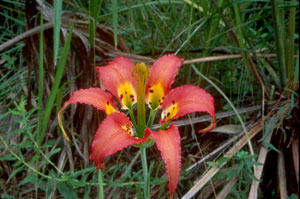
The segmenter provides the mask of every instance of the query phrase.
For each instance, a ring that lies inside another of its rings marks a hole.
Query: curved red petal
[[[106,89],[119,99],[122,104],[122,109],[131,108],[127,106],[131,106],[137,101],[135,83],[131,73],[135,65],[132,61],[127,58],[123,57],[118,57],[113,61],[109,62],[108,65],[100,67],[96,67],[97,72],[100,83],[101,83],[101,81],[105,88]]]
[[[123,149],[131,145],[143,143],[147,140],[147,137],[139,139],[130,135],[132,127],[132,124],[128,117],[123,113],[114,113],[106,117],[101,124],[98,129],[93,140],[92,145],[90,151],[90,160],[95,162],[98,169],[101,168],[106,168],[103,166],[104,158],[117,152],[118,151]]]
[[[62,124],[62,120],[61,115],[62,117],[62,112],[69,104],[82,103],[89,105],[91,105],[96,108],[100,110],[105,111],[108,115],[114,112],[116,112],[116,104],[113,100],[113,96],[99,88],[90,88],[88,89],[81,89],[76,91],[72,93],[72,95],[69,100],[64,103],[64,105],[58,113],[58,116],[57,114],[59,124],[66,139],[69,140],[68,136],[66,134]]]
[[[178,56],[172,55],[165,55],[159,59],[151,66],[150,71],[150,76],[147,82],[147,87],[146,96],[147,102],[151,107],[155,109],[160,106],[160,105],[163,100],[164,95],[169,91],[180,66],[182,65],[183,59],[176,57]]]
[[[210,130],[216,126],[216,121],[214,104],[214,100],[212,96],[203,89],[196,86],[190,85],[185,85],[171,90],[165,97],[164,101],[162,105],[162,123],[168,121],[176,119],[186,114],[194,112],[206,112],[211,115],[212,119],[211,125],[207,128],[199,132],[202,132]]]
[[[161,156],[165,164],[166,169],[168,174],[170,196],[172,196],[177,186],[179,180],[181,165],[181,146],[180,142],[181,140],[178,128],[175,124],[173,124],[166,130],[160,130],[157,132],[153,132],[149,129],[145,130],[151,132],[151,136],[156,142],[157,147],[161,153]]]
[[[72,95],[68,101],[66,101],[64,107],[68,104],[82,103],[93,106],[99,110],[105,111],[108,114],[112,113],[110,107],[108,107],[109,105],[113,108],[115,109],[116,108],[116,104],[113,100],[113,96],[99,88],[90,88],[88,89],[81,89],[76,91],[72,93]]]

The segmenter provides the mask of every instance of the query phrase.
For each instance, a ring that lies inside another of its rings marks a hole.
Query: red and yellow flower
[[[210,126],[198,132],[208,131],[215,127],[216,121],[213,97],[204,90],[196,86],[190,85],[186,85],[171,89],[171,86],[183,60],[174,55],[166,55],[159,59],[149,68],[143,63],[134,64],[132,61],[124,57],[118,57],[113,61],[109,62],[108,65],[96,68],[99,80],[107,92],[99,88],[82,89],[74,92],[69,100],[67,100],[58,115],[58,121],[66,138],[68,138],[62,125],[61,113],[69,104],[80,103],[91,105],[100,110],[104,111],[107,115],[100,125],[93,140],[90,153],[90,160],[96,163],[97,168],[105,168],[103,164],[106,157],[115,153],[129,146],[145,143],[149,138],[154,140],[164,162],[168,174],[170,195],[171,197],[175,190],[179,180],[181,164],[181,140],[178,128],[175,124],[171,124],[168,129],[163,129],[153,132],[150,128],[142,127],[143,132],[136,137],[133,132],[133,127],[139,128],[123,113],[119,111],[117,107],[117,103],[113,101],[113,96],[119,100],[121,109],[132,111],[135,104],[138,103],[137,109],[142,109],[146,102],[152,111],[162,109],[160,123],[166,126],[173,120],[192,112],[206,112],[213,118]]]

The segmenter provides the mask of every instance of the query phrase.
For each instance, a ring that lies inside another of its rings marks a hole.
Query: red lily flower
[[[181,155],[180,136],[177,126],[173,124],[166,130],[163,129],[156,132],[151,131],[149,128],[145,130],[145,134],[143,138],[134,137],[132,129],[133,125],[125,114],[118,111],[112,95],[116,97],[121,103],[121,109],[127,109],[132,110],[133,105],[139,100],[139,96],[145,96],[145,101],[153,111],[162,108],[161,123],[167,123],[186,114],[194,112],[206,112],[211,115],[212,121],[210,126],[198,132],[208,131],[215,127],[216,121],[214,106],[214,98],[204,90],[198,87],[190,85],[186,85],[173,89],[171,87],[179,68],[184,60],[172,55],[166,55],[156,61],[150,69],[150,78],[148,73],[144,77],[146,86],[145,90],[141,89],[134,78],[132,74],[135,70],[135,63],[124,57],[117,57],[114,61],[110,62],[105,66],[96,68],[100,82],[111,94],[108,93],[99,88],[82,89],[74,92],[72,96],[64,105],[58,115],[59,123],[65,135],[65,132],[62,126],[61,115],[62,111],[71,103],[83,103],[91,105],[106,112],[107,117],[98,128],[91,147],[90,159],[96,163],[97,168],[104,168],[103,163],[105,157],[109,156],[126,147],[146,142],[149,135],[156,141],[157,147],[161,153],[168,174],[170,195],[172,197],[179,180],[181,163]],[[143,68],[143,65],[138,66]]]
[[[147,83],[147,93],[146,101],[151,109],[155,110],[162,107],[161,123],[169,122],[180,117],[193,112],[206,112],[210,114],[212,118],[211,124],[206,128],[199,131],[200,132],[205,132],[213,129],[216,125],[216,121],[213,97],[204,90],[196,86],[186,85],[173,89],[171,87],[177,72],[183,60],[173,55],[169,55],[161,58],[154,63],[150,70],[150,77]],[[169,184],[170,196],[172,196],[177,186],[180,174],[181,151],[180,142],[180,136],[176,125],[172,125],[166,130],[159,130],[158,132],[154,132],[147,128],[146,131],[151,133],[151,137],[156,141],[157,148],[159,149],[167,171],[169,180]]]

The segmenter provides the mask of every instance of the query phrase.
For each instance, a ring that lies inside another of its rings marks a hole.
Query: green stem
[[[144,180],[144,199],[146,199],[150,198],[150,193],[149,184],[150,180],[148,180],[148,170],[147,163],[146,152],[146,148],[142,147],[144,148],[140,148],[140,151],[142,163],[143,172]]]
[[[128,109],[129,114],[132,122],[136,131],[139,130],[136,128],[138,128],[137,124],[135,120],[134,114],[133,113],[132,108],[130,109]]]
[[[157,111],[157,110],[150,109],[150,113],[149,118],[147,123],[147,127],[150,128],[152,127],[154,121]]]
[[[160,128],[160,130],[165,130],[168,126],[170,123],[171,122],[166,122],[162,124]]]
[[[101,169],[98,169],[98,177],[99,189],[98,198],[100,199],[104,199],[104,193],[103,184],[102,173]]]

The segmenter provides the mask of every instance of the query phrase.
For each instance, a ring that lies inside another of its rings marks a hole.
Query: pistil
[[[146,127],[146,119],[145,112],[146,114],[145,107],[145,100],[146,84],[148,77],[149,79],[150,74],[150,70],[146,65],[145,63],[137,63],[135,67],[133,68],[132,72],[132,76],[136,78],[137,87],[136,85],[137,91],[137,110],[138,120],[137,118],[138,123],[137,126],[138,124],[137,134],[139,138],[143,138],[144,136],[144,131]]]

